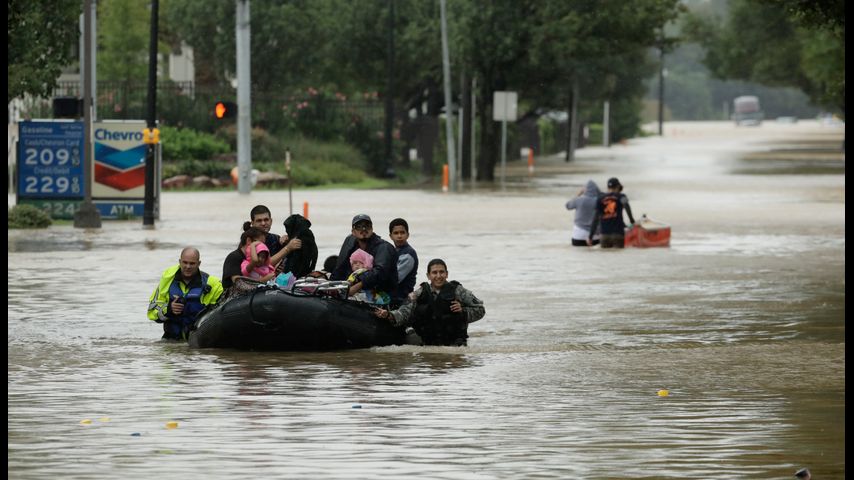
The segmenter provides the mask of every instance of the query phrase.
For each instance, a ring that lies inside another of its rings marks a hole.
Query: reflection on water
[[[189,349],[185,344],[160,341],[161,327],[143,318],[148,298],[161,272],[188,242],[201,248],[203,269],[218,275],[223,257],[235,246],[243,218],[254,204],[270,204],[276,224],[286,216],[280,192],[256,192],[244,199],[227,192],[166,195],[157,231],[147,231],[130,222],[106,223],[100,232],[53,226],[47,233],[9,231],[8,409],[9,473],[14,478],[398,478],[786,478],[805,465],[819,478],[844,478],[844,179],[837,175],[804,177],[768,176],[751,181],[730,172],[733,144],[710,148],[651,140],[602,160],[580,157],[576,165],[542,165],[550,176],[518,179],[510,189],[475,190],[455,196],[413,191],[384,191],[382,201],[358,191],[297,192],[312,204],[312,221],[321,256],[336,253],[354,211],[368,211],[378,224],[402,214],[410,222],[412,243],[424,260],[443,256],[451,274],[486,302],[487,316],[471,326],[467,348],[398,346],[339,352],[249,352]],[[602,181],[619,175],[637,213],[645,212],[674,226],[671,248],[605,251],[567,246],[572,216],[562,205],[590,176]],[[183,213],[203,206],[217,217],[187,220]]]

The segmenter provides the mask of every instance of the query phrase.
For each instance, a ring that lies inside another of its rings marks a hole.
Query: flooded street
[[[307,201],[320,258],[337,253],[355,213],[368,213],[382,238],[392,217],[406,217],[420,261],[419,282],[431,257],[445,258],[450,274],[484,301],[487,316],[469,327],[469,347],[389,347],[329,353],[250,352],[189,349],[186,345],[160,342],[163,327],[145,318],[148,299],[164,269],[176,263],[183,245],[199,247],[202,270],[220,277],[225,256],[237,246],[243,223],[256,203],[271,207],[276,234],[289,213],[288,191],[164,193],[156,230],[143,230],[140,222],[105,222],[101,230],[86,231],[67,226],[8,233],[8,470],[10,478],[439,478],[443,479],[570,478],[788,478],[805,465],[821,480],[845,478],[845,194],[843,128],[805,122],[737,128],[728,123],[667,123],[664,138],[637,139],[611,148],[584,148],[570,165],[561,158],[539,159],[533,176],[520,161],[510,162],[506,187],[463,184],[459,194],[419,190],[294,190],[294,213]],[[619,177],[635,213],[672,225],[671,247],[614,251],[569,246],[574,213],[563,206],[591,178],[603,189],[609,176]]]

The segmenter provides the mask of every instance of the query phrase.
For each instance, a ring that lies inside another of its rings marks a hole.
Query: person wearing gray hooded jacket
[[[596,212],[597,199],[601,192],[596,184],[593,180],[588,180],[584,188],[581,189],[576,197],[569,200],[566,204],[567,210],[576,210],[571,240],[573,246],[588,246],[587,240],[590,233],[590,228]],[[597,231],[593,237],[592,245],[599,244],[599,234]]]

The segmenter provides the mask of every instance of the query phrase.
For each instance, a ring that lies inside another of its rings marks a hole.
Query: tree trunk
[[[478,114],[481,132],[477,176],[477,180],[494,181],[494,169],[497,155],[499,150],[496,144],[498,137],[496,133],[495,123],[492,119],[492,94],[490,85],[484,82],[478,100]]]
[[[461,163],[461,178],[468,179],[471,175],[471,144],[472,140],[471,136],[472,130],[471,114],[472,100],[470,85],[465,75],[463,75],[462,84],[462,130],[461,155],[459,160]]]
[[[434,174],[433,160],[434,148],[436,147],[439,136],[439,120],[438,116],[430,115],[419,116],[418,150],[418,154],[422,161],[422,172],[426,177],[432,178]]]

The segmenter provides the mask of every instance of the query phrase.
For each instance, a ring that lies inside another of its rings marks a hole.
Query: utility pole
[[[250,135],[251,121],[250,89],[251,85],[250,70],[250,7],[249,0],[236,0],[236,48],[238,85],[237,89],[238,117],[237,122],[238,188],[239,194],[250,194],[252,188],[250,176],[252,167],[251,158],[251,139]]]
[[[91,86],[92,88],[92,69],[93,55],[84,55],[84,64],[82,74],[84,78],[84,183],[84,200],[79,209],[74,216],[74,228],[101,228],[101,217],[99,212],[92,202],[93,160],[92,136],[93,120]],[[84,0],[84,51],[91,51],[92,40],[92,15],[91,0]]]
[[[472,91],[471,106],[471,181],[473,186],[477,179],[477,172],[476,149],[477,138],[476,134],[477,120],[476,112],[477,104],[477,78],[475,75],[472,79],[471,93]]]
[[[147,113],[147,129],[152,132],[156,127],[156,85],[158,29],[158,0],[152,0],[151,7],[151,19],[149,53]],[[144,228],[154,228],[154,199],[155,183],[156,143],[148,143],[145,162],[145,182],[143,224]]]
[[[94,39],[88,49],[84,44],[85,28],[84,22],[85,14],[81,12],[80,19],[80,30],[81,34],[79,48],[81,57],[92,54],[91,71],[91,81],[93,113],[93,122],[97,120],[97,74],[97,61],[97,7],[96,5],[97,1],[93,0],[90,6],[92,12],[91,21],[91,38]],[[85,77],[81,75],[80,82],[81,93],[85,88]],[[81,65],[85,63],[85,59],[82,59]]]
[[[660,59],[658,66],[658,136],[664,136],[664,30],[663,28],[661,33],[662,39],[662,43],[658,50],[661,52]]]
[[[393,140],[394,102],[394,83],[393,79],[394,69],[394,35],[395,19],[394,0],[388,0],[389,13],[388,28],[387,75],[387,85],[385,99],[385,165],[381,166],[382,174],[386,177],[394,177],[393,162]]]
[[[440,0],[441,26],[443,63],[444,89],[446,120],[446,137],[448,164],[450,176],[449,187],[449,191],[455,191],[456,185],[456,172],[455,147],[453,125],[452,100],[450,73],[448,41],[447,36],[446,4],[446,0]]]
[[[460,95],[461,99],[458,111],[458,115],[456,116],[458,125],[458,138],[456,159],[458,160],[456,164],[457,169],[456,176],[459,188],[462,188],[464,183],[462,168],[464,162],[463,147],[465,143],[463,135],[464,135],[465,112],[466,112],[468,108],[465,104],[465,97],[466,87],[465,72],[463,68],[461,68],[460,77],[461,75],[461,86]]]
[[[603,130],[602,145],[605,147],[610,147],[610,141],[610,104],[607,100],[604,102],[603,121]]]
[[[662,25],[659,30],[657,42],[660,54],[659,71],[659,99],[658,122],[658,132],[659,136],[663,136],[664,108],[664,79],[667,75],[667,71],[665,67],[665,53],[671,51],[679,40],[679,37],[666,37],[665,25]]]

